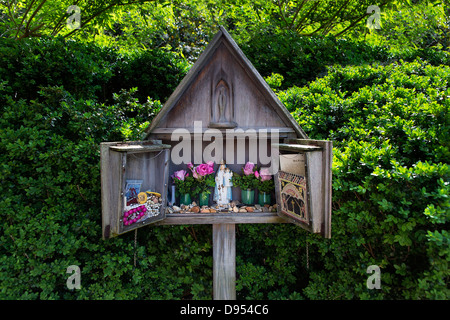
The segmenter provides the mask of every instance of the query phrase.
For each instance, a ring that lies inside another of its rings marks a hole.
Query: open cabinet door
[[[102,212],[102,235],[103,239],[111,238],[151,223],[165,219],[165,208],[167,200],[167,192],[170,146],[162,144],[160,140],[150,140],[146,141],[124,142],[106,142],[100,144],[101,156],[101,190]]]
[[[332,141],[301,139],[287,139],[282,144],[275,144],[280,153],[280,169],[275,176],[275,188],[278,206],[277,211],[278,215],[303,228],[313,233],[318,233],[327,238],[331,238],[331,207],[332,187],[331,183],[332,179],[331,167],[332,163]]]

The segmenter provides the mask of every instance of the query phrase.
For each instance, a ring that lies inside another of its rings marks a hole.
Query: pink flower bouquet
[[[235,174],[234,173],[232,178],[233,184],[233,185],[241,188],[241,190],[255,189],[257,186],[260,176],[259,172],[257,170],[257,166],[253,163],[248,161],[242,169],[242,175]]]
[[[274,182],[272,178],[272,174],[270,172],[269,168],[261,168],[259,174],[258,183],[256,187],[259,191],[260,192],[265,193],[269,193],[274,190]]]
[[[192,194],[195,195],[202,193],[209,193],[211,192],[210,188],[215,186],[214,174],[214,164],[212,161],[208,161],[197,166],[195,166],[191,163],[188,163],[187,167],[191,170],[194,180],[194,184]]]
[[[189,176],[189,173],[185,170],[178,170],[180,171],[175,171],[173,175],[171,176],[176,187],[176,190],[178,194],[182,195],[191,193],[191,189],[193,188],[194,181],[193,177]]]

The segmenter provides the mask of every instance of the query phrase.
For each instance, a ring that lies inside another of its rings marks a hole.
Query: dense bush
[[[44,87],[36,100],[27,101],[23,99],[16,101],[7,95],[2,110],[0,139],[1,143],[0,151],[2,163],[0,173],[2,183],[0,187],[1,226],[0,239],[0,299],[70,299],[74,298],[91,299],[164,299],[181,298],[185,294],[199,298],[210,296],[210,285],[202,283],[209,274],[204,270],[211,270],[210,242],[195,242],[195,230],[182,227],[165,227],[148,230],[134,246],[133,233],[110,241],[101,241],[101,210],[100,199],[99,142],[125,140],[123,124],[127,119],[123,114],[121,103],[126,105],[136,103],[132,100],[124,101],[132,95],[127,91],[116,95],[117,104],[109,106],[90,100],[76,99],[61,87]],[[66,268],[71,265],[80,265],[82,277],[82,290],[72,292],[66,288]],[[137,133],[138,128],[126,128]],[[133,261],[136,254],[136,267]]]
[[[162,57],[160,53],[135,57],[124,57],[110,51],[56,39],[18,43],[7,42],[0,48],[0,209],[0,299],[210,299],[212,294],[211,226],[181,226],[149,227],[107,241],[101,240],[101,224],[99,142],[137,138],[143,127],[161,107],[160,101],[146,100],[153,81],[162,81],[169,88],[175,88],[186,69],[184,63]],[[382,65],[328,68],[326,76],[307,85],[277,92],[281,99],[312,138],[334,140],[332,239],[325,240],[290,224],[274,225],[238,225],[237,230],[237,294],[240,299],[449,299],[448,285],[449,145],[449,88],[450,72],[448,66],[436,67],[423,60]],[[366,289],[367,265],[381,265],[381,290]],[[66,268],[77,264],[81,269],[81,289],[72,291],[66,288]],[[279,88],[282,77],[273,74],[271,82]],[[167,68],[167,77],[156,79],[149,69],[165,74]],[[67,67],[62,56],[71,47]],[[155,67],[142,70],[135,69],[141,64]],[[161,61],[174,61],[165,67]],[[133,87],[133,77],[140,77]]]
[[[67,41],[62,38],[55,38],[29,39],[18,42],[10,39],[0,38],[0,80],[7,81],[6,85],[14,98],[35,99],[40,86],[62,86],[70,91],[73,96],[88,98],[95,96],[97,101],[104,102],[112,102],[112,95],[123,89],[130,89],[139,86],[139,90],[135,95],[141,103],[146,102],[148,97],[158,100],[166,100],[181,80],[188,68],[188,63],[174,54],[164,50],[149,51],[124,55],[108,48],[103,48],[93,45],[87,45],[74,41]]]
[[[313,238],[308,240],[321,255],[319,268],[311,273],[310,285],[304,291],[309,298],[362,298],[449,299],[448,284],[449,278],[448,263],[450,258],[448,224],[450,213],[449,190],[450,166],[449,136],[450,132],[449,97],[450,66],[435,67],[424,61],[418,60],[410,63],[400,62],[386,66],[336,67],[330,68],[327,76],[301,88],[292,88],[279,95],[311,137],[319,139],[332,139],[334,143],[333,186],[333,239],[329,241]],[[378,292],[366,290],[364,281],[367,265],[380,265],[382,272],[382,289]]]
[[[252,62],[257,70],[264,76],[268,76],[272,73],[280,73],[284,78],[283,88],[285,89],[295,85],[302,86],[313,80],[317,77],[323,76],[327,71],[326,66],[335,64],[348,65],[367,63],[378,61],[386,61],[392,57],[388,50],[382,47],[371,46],[363,42],[348,41],[343,39],[337,39],[333,37],[301,37],[297,34],[293,32],[286,32],[279,34],[265,34],[241,44],[242,49]]]
[[[401,59],[408,61],[413,61],[417,58],[422,58],[434,65],[449,64],[450,60],[450,55],[448,51],[438,50],[434,48],[416,48],[406,47],[396,52],[390,51],[388,47],[384,46],[371,45],[363,41],[351,41],[330,36],[326,37],[303,37],[294,32],[289,31],[274,33],[267,31],[262,31],[258,36],[240,43],[242,49],[258,70],[264,77],[269,76],[273,73],[282,74],[285,80],[282,85],[283,90],[295,86],[303,86],[319,77],[323,77],[327,72],[327,67],[334,65],[346,66],[370,64],[376,62],[386,64]]]
[[[173,53],[165,50],[151,50],[147,51],[130,54],[122,60],[122,64],[118,71],[110,82],[112,92],[117,92],[122,89],[130,89],[137,86],[139,89],[135,95],[141,103],[145,102],[148,97],[158,100],[164,101],[170,96],[189,69],[190,64]]]
[[[210,241],[193,241],[202,234],[211,232],[205,228],[165,227],[157,228],[153,232],[139,233],[136,244],[132,233],[111,241],[101,241],[101,223],[99,149],[100,142],[137,138],[146,121],[150,121],[162,105],[157,101],[138,102],[135,89],[113,91],[107,103],[102,103],[102,90],[95,90],[88,84],[106,84],[114,78],[113,74],[123,71],[123,62],[115,66],[115,54],[110,52],[103,67],[98,70],[109,75],[97,82],[95,68],[81,68],[73,72],[70,79],[60,70],[64,60],[58,56],[69,47],[74,56],[96,65],[95,53],[100,49],[90,46],[75,48],[73,42],[62,43],[59,39],[5,44],[1,58],[0,107],[0,159],[0,209],[0,299],[106,299],[110,298],[129,299],[166,299],[186,297],[211,297],[211,258],[209,253]],[[71,265],[81,266],[82,290],[71,291],[66,288],[66,269]],[[41,46],[55,49],[47,53],[48,60],[41,61],[37,53],[41,51]],[[89,85],[75,86],[76,82]],[[168,88],[178,83],[167,83]],[[157,66],[161,59],[152,62]]]
[[[70,89],[71,93],[78,97],[90,97],[94,95],[101,97],[106,93],[108,82],[114,74],[116,66],[121,58],[109,50],[93,46],[86,46],[73,41],[65,41],[61,38],[56,39],[26,40],[20,43],[10,39],[0,38],[0,79],[5,82],[14,98],[33,99],[37,98],[39,86],[63,86]]]

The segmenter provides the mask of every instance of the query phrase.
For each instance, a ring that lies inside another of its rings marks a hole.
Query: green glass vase
[[[263,192],[259,192],[258,197],[258,201],[259,205],[264,206],[265,204],[269,204],[270,206],[271,201],[271,197],[270,193]]]
[[[208,206],[209,204],[209,193],[205,192],[201,193],[200,192],[199,199],[199,205],[202,206]]]
[[[190,194],[188,193],[184,194],[183,193],[180,197],[180,205],[184,204],[185,205],[190,205],[192,203]]]
[[[244,204],[250,205],[254,204],[254,190],[248,189],[244,190],[241,190],[241,202]]]

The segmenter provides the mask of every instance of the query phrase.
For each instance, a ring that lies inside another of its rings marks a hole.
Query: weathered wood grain
[[[331,170],[332,164],[332,142],[324,140],[300,139],[285,139],[284,144],[280,144],[280,150],[285,150],[289,152],[295,152],[304,153],[306,157],[306,173],[309,207],[311,222],[309,227],[301,223],[297,224],[313,233],[319,233],[326,238],[331,238],[331,220],[332,210],[331,206],[332,196],[332,174]],[[280,190],[276,190],[278,196]],[[296,223],[292,219],[291,222]]]
[[[184,225],[207,224],[250,224],[248,223],[255,224],[259,223],[263,224],[268,223],[289,223],[286,219],[280,217],[275,213],[171,213],[166,214],[166,219],[155,223],[154,225]]]
[[[306,134],[244,54],[225,29],[221,27],[219,31],[179,85],[146,130],[144,139],[148,139],[155,130],[166,128],[192,128],[194,121],[202,121],[204,129],[210,125],[217,128],[235,127],[246,128],[271,128],[280,127],[291,128],[295,133],[294,137],[307,138]],[[227,96],[226,121],[222,124],[216,122],[216,101],[217,95],[214,90],[219,86],[226,88]]]
[[[279,148],[281,150],[291,151],[298,152],[307,152],[318,151],[322,150],[322,147],[313,145],[308,145],[290,144],[274,144],[274,146]]]
[[[158,143],[161,141],[146,141],[144,142],[114,142],[102,143],[100,147],[101,153],[101,182],[102,186],[101,190],[102,212],[102,237],[105,239],[116,236],[165,218],[165,205],[162,205],[158,214],[143,221],[125,227],[122,222],[122,218],[124,211],[127,180],[142,180],[141,190],[145,191],[149,190],[159,192],[166,203],[169,173],[169,159],[170,161],[169,145],[165,145]]]
[[[236,291],[235,287],[236,279],[236,241],[235,224],[213,224],[213,296],[214,300],[236,300]]]

